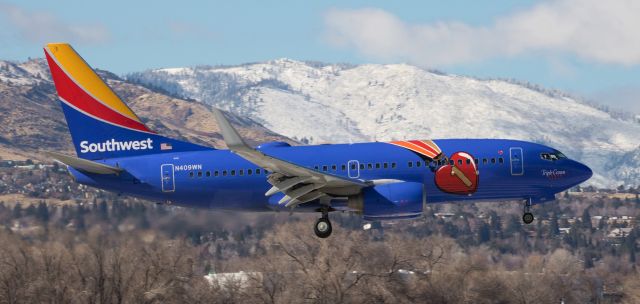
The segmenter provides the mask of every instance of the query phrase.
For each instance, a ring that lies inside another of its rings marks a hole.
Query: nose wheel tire
[[[330,220],[326,217],[320,217],[316,222],[314,227],[314,231],[317,237],[322,238],[326,238],[330,236],[332,232],[332,226]]]
[[[525,224],[530,224],[534,221],[534,217],[532,213],[528,212],[526,214],[525,212],[522,218],[522,219]]]

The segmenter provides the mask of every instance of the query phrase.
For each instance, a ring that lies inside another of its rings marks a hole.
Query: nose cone
[[[579,162],[575,161],[574,162],[574,172],[576,172],[575,177],[576,175],[576,181],[578,184],[583,182],[591,178],[593,174],[593,171],[587,166]]]

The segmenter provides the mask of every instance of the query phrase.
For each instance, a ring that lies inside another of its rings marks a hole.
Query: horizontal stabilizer
[[[88,160],[67,155],[55,152],[44,152],[49,156],[58,161],[66,165],[78,170],[90,173],[101,174],[117,174],[122,173],[123,169]]]

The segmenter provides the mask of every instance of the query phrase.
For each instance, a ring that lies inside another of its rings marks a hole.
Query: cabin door
[[[165,164],[161,165],[161,171],[162,191],[165,192],[174,192],[175,190],[174,169],[174,165],[172,164]]]
[[[351,178],[358,178],[359,176],[359,162],[356,160],[350,160],[348,163],[348,176]]]
[[[523,152],[522,148],[518,147],[513,147],[511,148],[510,149],[510,159],[511,175],[517,176],[522,175],[524,174],[523,163]]]

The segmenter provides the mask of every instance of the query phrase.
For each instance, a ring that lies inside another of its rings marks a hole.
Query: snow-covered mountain
[[[50,161],[49,157],[40,152],[47,151],[56,151],[71,154],[73,150],[69,133],[46,62],[42,59],[35,59],[24,62],[0,61],[0,159],[18,160],[30,158],[45,161]],[[147,126],[161,134],[201,144],[220,147],[224,145],[210,105],[171,97],[156,91],[124,81],[115,75],[105,71],[98,72],[143,120]],[[270,131],[247,118],[240,118],[230,115],[235,124],[240,126],[239,130],[247,140],[254,143],[268,141],[289,140]]]
[[[622,119],[565,95],[500,80],[481,80],[468,77],[432,72],[409,65],[327,65],[281,59],[267,62],[226,67],[173,68],[153,70],[127,75],[128,80],[163,89],[175,94],[207,103],[252,119],[277,133],[308,143],[379,141],[399,139],[458,138],[507,138],[529,140],[556,147],[569,156],[587,163],[596,171],[592,183],[604,186],[615,186],[619,184],[640,185],[639,175],[640,159],[633,156],[640,152],[640,124],[632,119]]]

